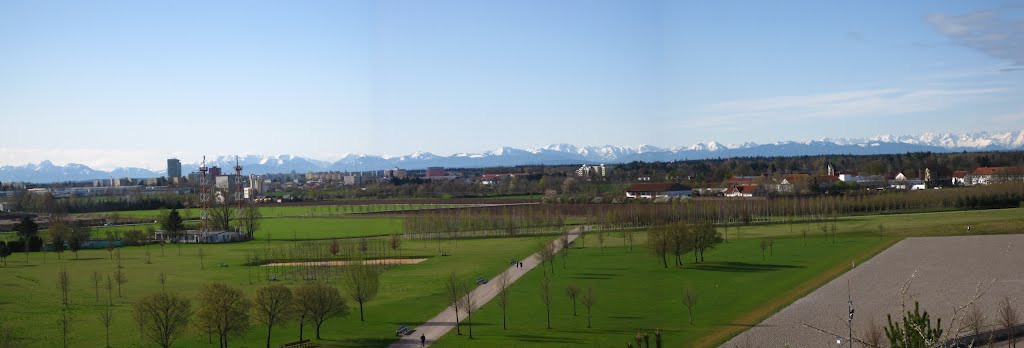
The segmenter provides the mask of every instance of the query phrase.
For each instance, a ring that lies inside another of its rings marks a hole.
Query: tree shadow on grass
[[[572,278],[579,279],[611,279],[620,275],[613,273],[579,273],[572,276]]]
[[[711,263],[706,263],[691,265],[687,268],[699,270],[722,272],[765,272],[789,269],[803,268],[803,266],[784,265],[776,264],[762,264],[739,262],[715,262]]]
[[[581,344],[585,342],[581,339],[576,338],[558,337],[553,337],[533,335],[521,334],[508,335],[508,336],[521,342],[538,343],[563,344]]]
[[[628,271],[631,269],[629,268],[625,268],[605,267],[585,267],[585,269],[592,270],[600,270],[621,271]]]
[[[317,341],[327,342],[331,342],[331,346],[361,347],[387,347],[400,337],[395,337],[394,339],[374,338],[359,338],[337,339],[322,339]]]

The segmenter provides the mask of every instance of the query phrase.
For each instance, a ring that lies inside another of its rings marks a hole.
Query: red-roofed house
[[[725,186],[730,187],[736,185],[747,185],[756,184],[761,177],[757,176],[735,176],[728,179],[724,182]]]
[[[725,197],[749,197],[760,196],[765,193],[764,189],[757,185],[734,185],[728,189],[725,193]]]
[[[955,171],[952,176],[952,181],[952,185],[957,186],[961,186],[965,185],[965,177],[969,174],[965,171]]]
[[[664,197],[687,197],[691,195],[692,188],[675,183],[642,183],[640,184],[634,184],[626,188],[625,193],[627,198],[643,198],[652,199]]]
[[[828,188],[835,184],[840,182],[839,176],[827,175],[818,176],[814,178],[819,188]]]
[[[1024,180],[1024,169],[1011,167],[980,167],[976,169],[964,179],[965,184],[970,185],[985,185],[996,182],[1019,181]]]

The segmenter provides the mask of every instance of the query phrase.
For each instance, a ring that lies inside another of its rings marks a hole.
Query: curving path
[[[420,335],[426,335],[426,346],[430,345],[455,327],[455,313],[449,306],[443,311],[428,321],[414,328],[416,330],[413,334],[403,337],[389,346],[391,348],[407,348],[420,347]],[[466,296],[473,296],[478,307],[481,307],[495,297],[499,292],[498,282],[495,278],[477,287]],[[540,265],[540,254],[536,253],[521,261],[524,267],[520,269],[513,266],[508,269],[511,283],[513,283],[532,269]],[[573,241],[578,237],[581,230],[587,227],[579,227],[569,232],[569,242]],[[556,251],[561,249],[560,237],[551,242],[555,245]],[[465,319],[465,315],[459,315],[459,323]]]

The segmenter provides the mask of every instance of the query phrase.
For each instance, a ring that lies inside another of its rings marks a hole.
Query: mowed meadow
[[[831,223],[803,223],[743,226],[718,229],[730,239],[705,253],[704,262],[694,262],[693,253],[684,254],[682,266],[674,266],[670,255],[668,269],[646,248],[644,234],[634,232],[632,246],[621,232],[604,233],[602,249],[595,233],[588,234],[585,240],[577,239],[567,255],[557,255],[552,272],[549,264],[526,275],[511,287],[505,330],[501,307],[493,300],[473,314],[473,339],[468,338],[468,329],[464,320],[461,335],[451,332],[435,346],[442,347],[534,346],[539,347],[623,347],[639,333],[647,333],[653,346],[656,330],[661,330],[664,347],[712,347],[717,346],[798,299],[906,237],[975,234],[1019,233],[1024,230],[1024,209],[993,210],[850,217],[836,219],[836,234],[831,234]],[[566,289],[571,285],[585,291],[592,287],[597,302],[592,309],[591,327],[587,328],[586,309],[578,297],[575,316]],[[541,297],[541,281],[547,271],[551,280],[551,328],[547,329],[546,308]],[[682,301],[688,287],[696,292],[698,301],[693,308],[693,324]],[[761,241],[770,241],[772,245],[762,252]]]
[[[379,295],[365,305],[366,321],[360,322],[357,305],[349,300],[350,316],[329,320],[324,325],[320,345],[327,347],[354,347],[383,346],[392,341],[396,327],[424,321],[443,309],[443,280],[452,270],[467,280],[493,276],[508,266],[508,259],[527,256],[543,241],[535,237],[510,240],[498,239],[445,242],[441,244],[448,256],[438,256],[436,242],[403,242],[399,252],[404,257],[429,259],[419,264],[392,266],[381,274]],[[28,347],[60,347],[61,336],[56,323],[61,307],[57,279],[59,271],[67,270],[71,276],[72,346],[101,347],[104,343],[104,327],[100,324],[99,315],[109,296],[103,281],[97,292],[90,279],[94,271],[105,277],[113,273],[116,262],[106,250],[82,250],[77,259],[73,253],[65,252],[61,261],[51,252],[44,264],[41,253],[12,255],[0,270],[0,306],[4,323],[27,340],[20,343]],[[270,284],[281,284],[293,288],[307,281],[293,277],[271,282],[257,278],[255,266],[246,266],[247,251],[260,248],[286,246],[291,242],[256,242],[214,245],[184,245],[180,247],[168,244],[162,252],[158,246],[118,248],[127,282],[121,286],[119,295],[116,282],[113,290],[114,320],[111,330],[111,347],[145,347],[153,344],[141,340],[131,313],[131,304],[141,297],[160,291],[159,273],[166,274],[166,289],[192,298],[203,284],[218,281],[241,289],[250,297],[258,287]],[[267,332],[255,324],[246,335],[232,340],[232,346],[245,347],[264,346]],[[298,325],[289,324],[274,329],[272,341],[276,345],[298,340]],[[209,346],[205,333],[191,327],[175,347]],[[329,284],[340,287],[340,279],[330,279]],[[149,250],[151,263],[145,263],[145,252]],[[306,339],[312,335],[312,327],[306,327]],[[275,270],[261,270],[274,275]]]
[[[632,247],[619,231],[603,232],[603,249],[593,232],[578,240],[565,258],[558,254],[552,279],[552,329],[545,329],[544,306],[538,295],[542,271],[536,268],[513,285],[507,330],[501,329],[501,309],[493,301],[473,314],[474,339],[452,333],[438,341],[439,346],[624,346],[639,330],[651,334],[660,327],[666,346],[715,346],[849,269],[851,261],[861,262],[903,237],[979,233],[1018,233],[1024,226],[1024,209],[993,210],[836,218],[835,238],[821,230],[822,222],[741,225],[719,229],[728,241],[707,252],[703,263],[694,263],[691,252],[682,257],[684,266],[666,268],[646,249],[644,229],[633,233]],[[316,217],[265,218],[255,241],[213,245],[151,246],[118,248],[128,282],[113,289],[114,321],[110,331],[112,347],[147,347],[153,345],[141,339],[131,315],[131,304],[137,299],[160,290],[159,274],[167,274],[167,289],[192,298],[204,283],[219,281],[238,288],[251,297],[260,286],[277,283],[293,288],[307,281],[291,276],[272,283],[263,275],[276,272],[247,265],[247,257],[261,249],[295,246],[306,241],[361,237],[385,241],[402,232],[402,216]],[[535,252],[554,236],[450,240],[403,240],[398,254],[405,258],[427,258],[423,263],[393,266],[382,273],[379,295],[365,305],[366,322],[359,321],[357,305],[349,300],[350,315],[326,321],[319,345],[326,347],[384,347],[395,340],[394,331],[406,323],[414,328],[446,308],[444,281],[452,271],[468,283],[479,277],[490,279],[509,266],[508,259],[520,259]],[[59,271],[66,270],[71,274],[71,346],[104,346],[104,331],[98,316],[109,295],[102,283],[97,294],[90,279],[93,272],[112,275],[115,265],[113,254],[105,250],[82,250],[78,256],[65,251],[60,261],[54,252],[47,253],[45,264],[41,253],[14,253],[0,269],[0,320],[26,340],[19,344],[29,347],[59,347],[61,338],[57,321],[61,306],[57,280]],[[585,308],[578,304],[576,317],[564,289],[571,284],[596,291],[592,328],[586,328]],[[265,346],[266,329],[255,324],[246,334],[231,341],[237,347]],[[274,346],[298,340],[298,326],[292,323],[274,328],[271,342]],[[205,333],[192,326],[175,347],[211,346]],[[700,298],[694,309],[694,323],[690,326],[682,299],[683,290],[693,287]],[[762,259],[760,240],[773,240],[773,246]],[[330,279],[329,284],[341,288],[339,279]],[[306,338],[312,335],[311,327],[306,328]],[[147,250],[152,263],[145,262]]]

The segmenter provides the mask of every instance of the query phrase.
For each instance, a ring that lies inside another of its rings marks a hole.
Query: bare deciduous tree
[[[864,334],[863,344],[869,347],[880,348],[885,341],[885,337],[884,330],[879,324],[875,322],[870,322],[868,329]]]
[[[698,301],[698,294],[696,289],[692,287],[687,287],[684,291],[682,301],[688,312],[689,323],[692,325],[693,323],[693,319],[692,310],[696,305]]]
[[[119,297],[122,297],[122,285],[128,282],[128,279],[126,274],[121,267],[116,267],[114,274],[114,280],[117,284],[118,291]]]
[[[99,288],[101,281],[102,283],[102,278],[101,274],[97,271],[94,271],[91,276],[91,280],[94,285],[96,301],[97,303],[99,299]]]
[[[999,324],[1002,326],[1006,333],[1009,347],[1015,347],[1018,336],[1017,327],[1020,322],[1020,318],[1018,313],[1009,297],[1005,297],[1000,303],[999,314]]]
[[[141,298],[133,304],[133,315],[142,336],[152,342],[164,348],[170,347],[185,331],[192,313],[190,300],[182,296],[168,292],[159,292]]]
[[[262,214],[256,205],[252,203],[248,203],[242,210],[238,221],[240,230],[248,236],[248,238],[252,239],[256,230],[260,229]]]
[[[106,278],[106,282],[105,286],[108,291],[108,305],[112,305],[112,294],[114,286],[111,278],[108,274]]]
[[[65,308],[66,309],[61,310],[61,315],[58,321],[58,326],[61,332],[62,336],[62,343],[64,348],[67,348],[70,337],[71,321],[70,310]]]
[[[581,294],[581,290],[577,285],[570,284],[566,289],[566,294],[570,299],[572,303],[573,312],[573,316],[577,316],[577,312],[576,307],[577,297]]]
[[[455,272],[452,271],[446,281],[446,293],[449,307],[451,307],[455,314],[457,334],[461,336],[460,322],[458,318],[460,309],[462,309],[462,303],[461,299],[463,295],[463,288]]]
[[[540,283],[541,289],[541,298],[546,308],[546,312],[547,328],[551,329],[550,313],[550,309],[552,301],[551,286],[551,280],[550,276],[546,273],[544,273]]]
[[[207,220],[212,230],[219,231],[227,231],[231,229],[231,218],[236,215],[233,200],[233,195],[222,191],[216,191],[208,195],[210,202],[208,203],[210,208],[207,210],[209,214]],[[221,197],[220,201],[217,197]]]
[[[58,273],[58,288],[61,292],[62,296],[62,305],[66,311],[70,308],[70,276],[67,270],[65,269]]]
[[[293,316],[293,303],[291,290],[282,285],[269,285],[257,289],[253,303],[253,308],[256,319],[266,325],[267,331],[266,347],[271,348],[271,336],[272,328],[276,325],[280,325],[291,320]]]
[[[360,320],[364,322],[364,304],[373,299],[377,295],[379,288],[379,272],[365,264],[356,262],[358,263],[349,266],[345,273],[343,282],[346,292],[353,301],[359,304],[360,310]]]
[[[223,283],[215,282],[203,285],[198,296],[198,309],[195,323],[198,328],[218,334],[219,347],[226,348],[231,337],[242,335],[250,328],[250,310],[252,303],[248,300],[240,289],[234,288]]]
[[[592,308],[596,303],[597,299],[593,288],[587,288],[586,292],[584,292],[582,296],[581,303],[587,310],[587,328],[591,328]]]
[[[667,268],[667,257],[670,247],[670,240],[668,230],[662,227],[649,229],[648,236],[648,245],[651,250],[651,253],[658,257],[662,260],[664,268]]]
[[[321,339],[320,331],[322,324],[329,318],[346,316],[349,312],[349,308],[345,300],[337,289],[324,283],[314,283],[300,286],[294,291],[295,299],[295,303],[297,307],[300,330],[299,339],[302,340],[302,329],[306,322],[310,322],[315,325],[316,338]]]
[[[629,230],[623,232],[624,239],[628,242],[630,250],[631,253],[633,250],[633,232]]]
[[[460,300],[462,309],[466,312],[467,317],[467,322],[469,330],[469,338],[473,339],[472,322],[472,313],[476,310],[477,304],[475,297],[471,293],[471,289],[469,285],[463,282],[461,285],[463,287],[462,291],[463,295]]]
[[[105,329],[106,345],[104,346],[110,348],[110,343],[109,339],[110,329],[113,319],[113,313],[112,306],[106,305],[102,310],[100,314],[100,321],[103,325]]]
[[[976,337],[981,333],[985,325],[985,315],[978,304],[972,304],[963,321],[963,329],[970,333]]]
[[[512,282],[508,269],[497,276],[496,280],[499,288],[498,299],[498,305],[502,308],[503,324],[503,329],[507,329],[507,310],[509,302],[509,297],[510,293],[509,288]]]

